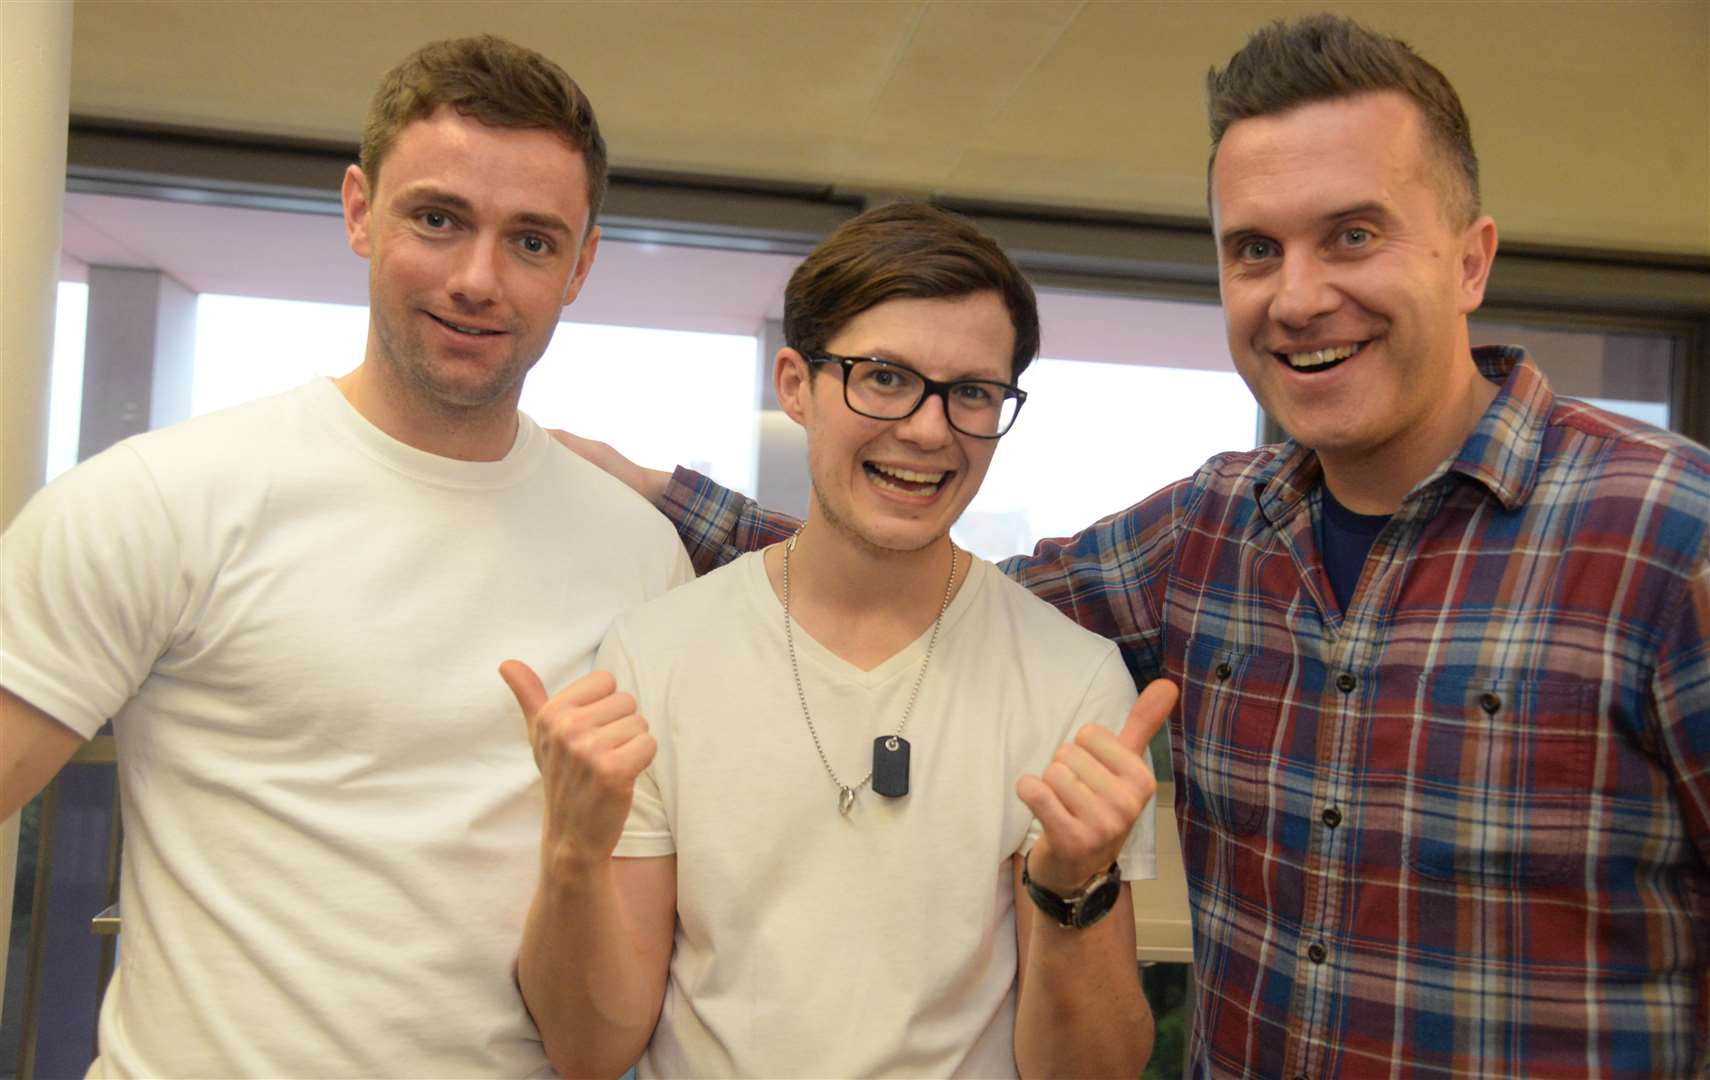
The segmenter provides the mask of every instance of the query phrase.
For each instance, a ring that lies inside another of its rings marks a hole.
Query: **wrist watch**
[[[1029,852],[1023,860],[1022,884],[1034,904],[1046,915],[1053,919],[1062,927],[1070,929],[1084,929],[1096,923],[1111,911],[1120,894],[1121,884],[1118,864],[1113,862],[1109,868],[1095,875],[1074,894],[1065,897],[1045,888],[1031,879],[1028,866]]]

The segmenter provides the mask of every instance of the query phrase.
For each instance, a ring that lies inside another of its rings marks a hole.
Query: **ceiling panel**
[[[872,101],[864,127],[849,145],[849,158],[837,172],[841,186],[925,192],[946,190],[967,150],[1001,122],[1007,105],[1023,87],[1029,73],[1051,52],[1063,31],[1074,21],[1079,5],[1058,3],[1014,3],[995,12],[990,4],[930,5],[925,11],[880,93]]]
[[[1710,4],[1702,0],[1516,0],[1504,3],[1033,2],[656,0],[652,2],[319,3],[306,0],[77,0],[74,17],[72,109],[83,115],[352,142],[379,73],[425,39],[482,31],[497,32],[540,49],[565,65],[592,93],[619,167],[1187,217],[1203,215],[1204,76],[1264,20],[1328,6],[1410,40],[1447,72],[1467,101],[1484,164],[1487,204],[1510,240],[1646,251],[1710,253]]]

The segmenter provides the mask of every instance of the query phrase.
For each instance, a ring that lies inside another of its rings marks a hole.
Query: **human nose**
[[[498,298],[500,277],[498,262],[501,256],[500,246],[496,237],[476,232],[466,243],[459,246],[447,287],[454,299],[469,306],[480,307],[494,302]]]
[[[1271,300],[1269,314],[1276,323],[1291,327],[1303,327],[1335,308],[1339,302],[1339,297],[1324,266],[1314,253],[1298,251],[1288,253],[1282,261],[1276,279],[1276,288]]]

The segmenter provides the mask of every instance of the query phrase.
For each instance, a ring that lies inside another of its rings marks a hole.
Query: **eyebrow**
[[[857,354],[849,354],[850,359],[875,359],[906,368],[924,377],[933,378],[920,370],[915,361],[902,357],[899,351],[880,346],[873,350]],[[1011,385],[1012,375],[996,375],[989,373],[976,371],[934,380],[940,382],[979,381],[995,382]]]
[[[528,212],[516,215],[512,220],[516,223],[567,235],[571,235],[574,231],[564,220],[556,215]]]
[[[405,189],[401,197],[403,201],[414,203],[428,202],[439,204],[473,217],[476,208],[467,198],[450,191],[429,185]],[[509,218],[510,223],[527,226],[568,236],[575,232],[559,215],[534,211],[525,211]]]
[[[1338,210],[1323,216],[1324,223],[1351,217],[1370,217],[1388,221],[1393,215],[1388,205],[1374,200],[1368,200]]]

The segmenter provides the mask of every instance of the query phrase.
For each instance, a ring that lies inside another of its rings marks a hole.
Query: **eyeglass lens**
[[[919,375],[905,368],[872,360],[856,360],[848,369],[846,387],[848,404],[873,418],[896,419],[909,415],[921,401],[927,387]],[[1008,388],[1002,383],[979,380],[961,380],[952,384],[944,394],[949,422],[959,430],[976,435],[996,435],[1006,431],[1018,408],[1016,398],[1007,395]]]

